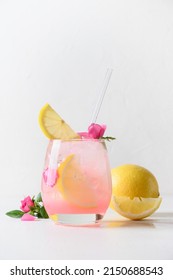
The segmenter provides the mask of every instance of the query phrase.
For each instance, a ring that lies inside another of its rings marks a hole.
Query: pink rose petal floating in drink
[[[43,173],[43,178],[45,182],[48,186],[53,187],[56,183],[58,176],[57,170],[55,169],[46,168]]]
[[[27,213],[25,213],[21,218],[22,221],[35,221],[36,219],[37,218]]]

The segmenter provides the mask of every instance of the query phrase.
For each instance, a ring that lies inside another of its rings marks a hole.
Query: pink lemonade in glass
[[[44,205],[49,216],[52,220],[59,224],[76,225],[88,225],[98,223],[101,221],[110,203],[112,189],[111,176],[107,150],[104,140],[96,139],[75,139],[66,141],[58,140],[50,140],[47,150],[44,169],[42,179],[42,196]]]

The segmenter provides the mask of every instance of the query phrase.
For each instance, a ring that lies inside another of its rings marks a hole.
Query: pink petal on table
[[[27,213],[25,214],[21,217],[22,222],[23,221],[35,221],[36,219],[37,218]]]

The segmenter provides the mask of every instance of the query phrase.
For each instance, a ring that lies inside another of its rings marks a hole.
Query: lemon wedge
[[[91,208],[95,207],[97,206],[97,202],[95,194],[93,190],[92,189],[92,185],[88,177],[82,171],[78,163],[74,154],[71,154],[61,163],[57,171],[58,173],[58,180],[56,185],[55,186],[61,194],[66,201],[74,205],[76,205],[80,207]]]
[[[161,197],[155,198],[143,198],[135,197],[132,199],[128,197],[122,196],[113,196],[111,202],[110,207],[121,215],[129,219],[134,220],[139,220],[147,217],[154,213],[159,207],[161,203],[162,200]]]
[[[45,135],[47,137],[50,139],[56,139],[67,140],[79,138],[79,135],[75,132],[72,129],[56,112],[48,103],[44,105],[40,111],[39,116],[39,124],[42,131]]]

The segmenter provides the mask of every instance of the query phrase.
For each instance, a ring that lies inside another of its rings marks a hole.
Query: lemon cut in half
[[[125,164],[112,169],[111,171],[112,181],[112,196],[111,200],[110,207],[121,215],[127,218],[134,220],[139,220],[147,217],[154,213],[158,209],[160,205],[162,200],[160,196],[158,183],[154,175],[150,171],[143,167],[138,165],[130,164]]]
[[[113,195],[117,197],[118,196],[123,196],[128,197],[132,199],[135,197],[150,198],[155,198],[159,197],[159,188],[158,183],[155,177],[150,171],[145,168],[141,166],[130,164],[125,164],[112,169],[111,171],[113,190]]]
[[[49,138],[50,139],[57,139],[66,140],[75,139],[79,138],[79,135],[75,132],[73,130],[59,115],[49,104],[47,104],[41,108],[39,115],[39,124],[41,129],[45,136]]]
[[[110,207],[121,215],[129,219],[134,220],[139,220],[147,217],[154,213],[159,207],[161,203],[162,199],[161,197],[155,198],[143,198],[135,197],[132,199],[128,197],[120,196],[113,196],[111,202]]]

